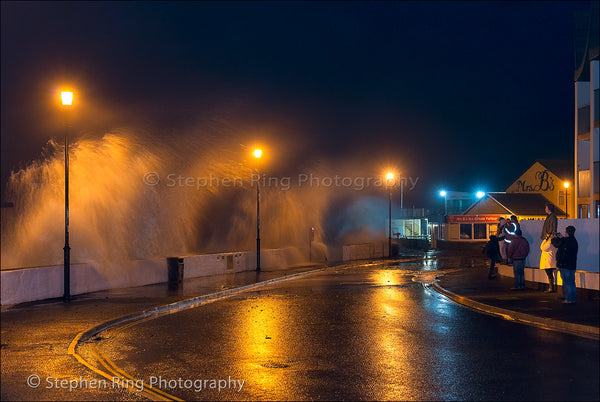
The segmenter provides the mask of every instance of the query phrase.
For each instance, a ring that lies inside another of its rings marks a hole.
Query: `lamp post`
[[[447,215],[447,192],[445,190],[441,190],[443,191],[440,191],[440,196],[444,197],[445,203],[445,215]]]
[[[565,195],[565,218],[568,219],[568,188],[570,184],[567,180],[565,183],[564,181]]]
[[[69,233],[69,160],[68,147],[69,121],[68,111],[72,105],[73,97],[73,92],[67,91],[62,91],[61,96],[62,104],[65,109],[66,117],[65,142],[65,221],[65,244],[63,249],[64,251],[64,285],[63,302],[69,302],[71,298],[70,291],[70,256]]]
[[[391,220],[391,210],[392,196],[392,192],[390,183],[392,182],[394,178],[394,174],[392,173],[388,173],[387,176],[387,180],[389,196],[389,216],[388,237],[388,257],[391,258],[392,254],[392,249],[391,244],[392,246],[391,238],[392,240],[391,227],[392,229]]]
[[[256,241],[257,247],[256,245],[257,252],[256,250],[257,259],[256,268],[256,272],[261,272],[260,263],[260,175],[257,181],[257,196],[256,200],[257,208],[257,236]],[[255,149],[253,153],[254,157],[258,160],[262,157],[262,149]]]
[[[404,181],[402,177],[400,177],[401,190],[400,207],[400,213],[401,211],[400,216],[402,220],[404,218],[403,209],[403,189]]]
[[[315,236],[315,228],[313,227],[311,227],[309,233],[309,259],[310,263],[312,260],[312,241],[314,240]]]

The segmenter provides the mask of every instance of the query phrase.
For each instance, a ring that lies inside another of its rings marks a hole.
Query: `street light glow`
[[[62,105],[65,106],[70,106],[72,105],[73,97],[73,92],[69,91],[64,91],[62,92],[61,93]]]
[[[390,172],[391,173],[387,173],[387,179],[388,181],[392,181],[394,178],[394,174]]]
[[[440,194],[440,196],[444,197],[448,194],[447,193],[445,190],[441,190],[439,194]]]
[[[568,188],[570,184],[567,180],[563,183],[565,190],[565,218],[568,219],[568,193]]]
[[[482,191],[477,191],[476,196],[477,198],[481,198],[486,194]]]
[[[262,154],[262,150],[260,149],[255,149],[253,153],[254,157],[258,159],[261,158]]]

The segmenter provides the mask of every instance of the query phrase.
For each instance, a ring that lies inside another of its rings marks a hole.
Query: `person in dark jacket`
[[[507,225],[507,220],[503,217],[498,218],[498,225],[496,234],[499,244],[501,257],[504,264],[508,264],[507,249],[509,243],[505,242],[505,229]]]
[[[516,215],[511,215],[509,223],[512,232],[516,232],[517,229],[521,230],[520,224]]]
[[[540,237],[542,241],[553,235],[557,232],[557,218],[555,212],[555,208],[553,204],[549,203],[545,206],[545,211],[547,215],[544,223]]]
[[[493,279],[496,277],[495,272],[495,264],[502,261],[498,239],[496,235],[490,235],[488,243],[486,245],[484,250],[487,256],[490,260],[490,264],[489,268],[488,279]]]
[[[575,274],[577,263],[578,243],[574,235],[576,228],[573,226],[567,226],[564,237],[557,235],[558,236],[552,239],[552,243],[557,249],[556,258],[559,271],[563,281],[563,295],[565,299],[562,303],[575,303],[577,298],[575,279]]]
[[[529,243],[522,235],[522,230],[517,229],[508,248],[508,257],[513,263],[514,283],[514,287],[510,290],[522,290],[525,288],[524,283],[524,276],[525,260],[529,253]]]
[[[506,224],[503,231],[503,236],[505,245],[507,250],[514,237],[517,230],[520,230],[520,224],[519,224],[516,216],[512,215],[510,219],[506,221]],[[511,264],[512,260],[507,256],[507,261],[505,261],[505,264]]]

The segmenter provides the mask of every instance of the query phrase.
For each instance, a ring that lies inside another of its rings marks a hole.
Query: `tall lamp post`
[[[65,113],[67,113],[66,119],[65,140],[65,219],[65,235],[64,256],[64,288],[63,301],[69,302],[71,298],[70,291],[70,256],[69,233],[69,164],[68,143],[69,125],[70,123],[68,113],[69,110],[72,105],[73,97],[73,92],[67,91],[62,91],[61,96],[62,104],[65,109]]]
[[[444,197],[445,213],[446,216],[447,214],[447,192],[444,190],[443,190],[439,192],[440,196]]]
[[[404,181],[402,177],[400,177],[401,192],[400,205],[400,215],[401,219],[404,219],[403,206],[403,189]]]
[[[260,263],[260,176],[258,181],[257,179],[257,196],[256,200],[257,208],[257,230],[256,228],[257,233],[256,244],[257,244],[256,249],[257,249],[256,253],[257,259],[256,268],[256,272],[261,272]],[[262,157],[262,149],[255,149],[253,153],[254,157],[258,160]]]
[[[565,195],[565,218],[568,219],[568,189],[570,184],[567,180],[565,183],[564,181]]]
[[[388,173],[387,176],[387,181],[389,196],[389,217],[388,222],[389,220],[388,233],[388,257],[391,258],[392,254],[392,240],[391,242],[392,237],[391,228],[392,230],[391,217],[391,209],[392,197],[391,182],[392,182],[394,178],[394,174],[392,173]]]

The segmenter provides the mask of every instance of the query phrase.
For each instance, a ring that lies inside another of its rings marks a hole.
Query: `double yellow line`
[[[143,395],[149,399],[155,401],[182,401],[184,400],[146,384],[141,380],[135,378],[122,370],[109,358],[102,352],[92,346],[92,354],[94,357],[106,371],[98,368],[87,361],[76,351],[76,347],[79,341],[85,333],[85,331],[78,334],[70,344],[68,350],[68,354],[73,356],[82,364],[97,374],[107,379],[112,383],[115,382],[115,377],[127,384],[130,384],[125,379],[131,382],[131,384],[142,384],[141,388],[134,386],[121,386],[120,389],[127,389],[138,394]]]

